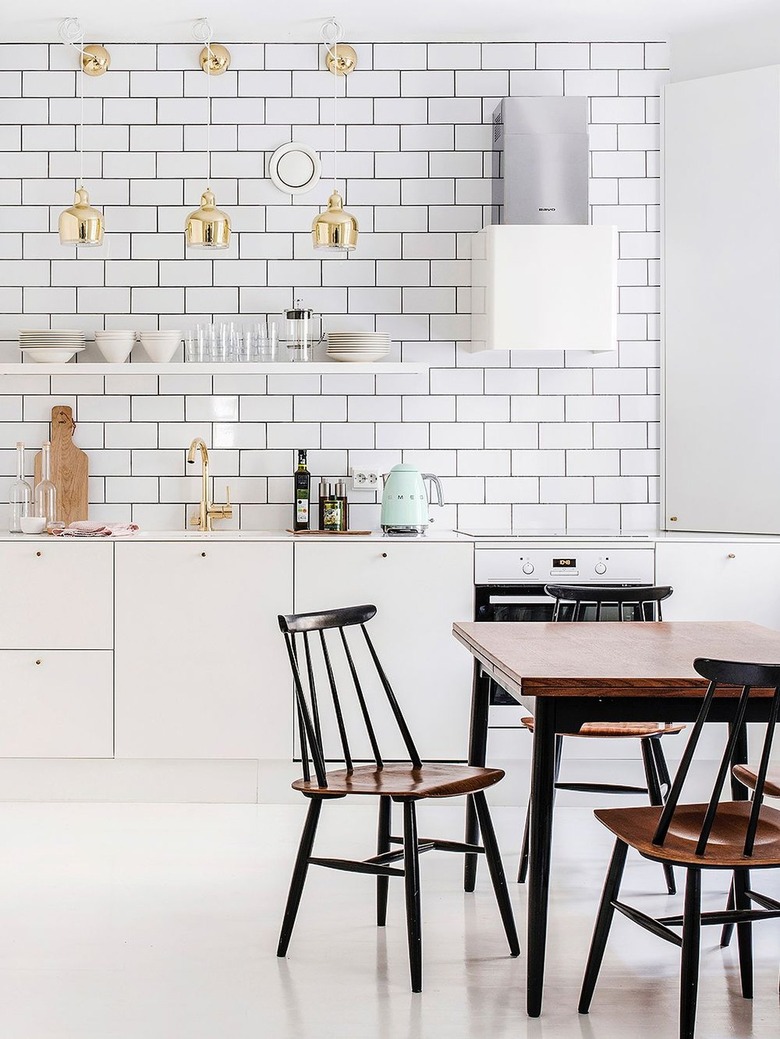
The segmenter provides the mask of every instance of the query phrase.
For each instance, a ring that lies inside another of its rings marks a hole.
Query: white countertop
[[[225,542],[238,541],[321,542],[334,541],[341,543],[376,541],[391,543],[424,543],[429,542],[472,543],[479,547],[541,547],[545,544],[580,543],[608,544],[634,548],[649,548],[658,543],[780,543],[780,535],[653,531],[639,532],[566,532],[552,533],[530,532],[525,535],[508,536],[497,531],[494,536],[485,531],[477,536],[450,530],[430,528],[424,537],[388,537],[380,531],[373,531],[366,535],[294,535],[284,530],[251,530],[223,529],[205,533],[195,530],[140,531],[128,537],[114,538],[58,538],[59,541],[113,543],[211,541]],[[28,535],[1,531],[0,542],[26,541],[33,542],[51,542],[51,535]]]

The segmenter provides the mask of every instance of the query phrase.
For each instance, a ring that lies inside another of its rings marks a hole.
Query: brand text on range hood
[[[493,224],[588,224],[588,191],[589,157],[587,97],[513,97],[502,99],[493,116]]]

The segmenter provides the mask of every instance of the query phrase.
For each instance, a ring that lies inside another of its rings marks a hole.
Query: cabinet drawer
[[[0,583],[5,593],[0,599],[0,646],[4,649],[111,649],[113,644],[113,546],[105,543],[87,543],[52,538],[0,543]]]
[[[92,652],[74,651],[0,651],[0,757],[113,757],[113,653],[105,651]]]

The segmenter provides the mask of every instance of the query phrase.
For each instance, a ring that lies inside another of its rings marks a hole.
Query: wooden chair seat
[[[757,770],[754,769],[747,765],[735,765],[732,771],[735,777],[749,789],[755,790],[757,782]],[[764,789],[764,794],[774,797],[780,797],[780,770],[768,771],[765,782]]]
[[[327,786],[320,786],[315,779],[299,779],[291,785],[304,794],[333,797],[356,795],[389,796],[396,800],[460,796],[483,790],[500,781],[505,773],[501,769],[472,767],[467,765],[425,764],[419,769],[411,767],[408,763],[387,763],[380,769],[374,764],[358,766],[351,771],[345,769],[327,772]]]
[[[672,735],[683,731],[685,724],[674,725],[662,723],[620,722],[608,723],[584,723],[578,731],[560,734],[573,737],[608,738],[644,738],[660,735]],[[530,716],[521,718],[521,724],[527,728],[530,732],[534,732],[534,719]]]
[[[768,806],[762,806],[752,856],[744,856],[743,849],[746,829],[752,806],[751,801],[720,802],[705,855],[696,855],[695,850],[707,808],[706,804],[680,804],[674,814],[664,845],[653,845],[652,840],[662,811],[662,807],[648,806],[596,810],[594,814],[620,840],[632,847],[645,857],[656,861],[692,867],[726,869],[773,867],[780,866],[780,811]]]

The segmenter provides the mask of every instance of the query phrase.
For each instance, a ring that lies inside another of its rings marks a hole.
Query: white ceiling
[[[217,41],[317,41],[321,23],[333,14],[345,25],[347,41],[512,40],[666,40],[675,34],[723,24],[736,23],[777,11],[777,0],[427,0],[331,0],[333,7],[325,7],[322,0],[300,0],[278,5],[285,14],[277,13],[273,4],[259,0],[221,0],[210,4],[201,0],[108,0],[32,0],[7,5],[1,17],[0,33],[7,42],[57,41],[57,24],[66,14],[80,17],[89,40],[112,42],[189,42],[192,21],[203,15],[209,15]]]

